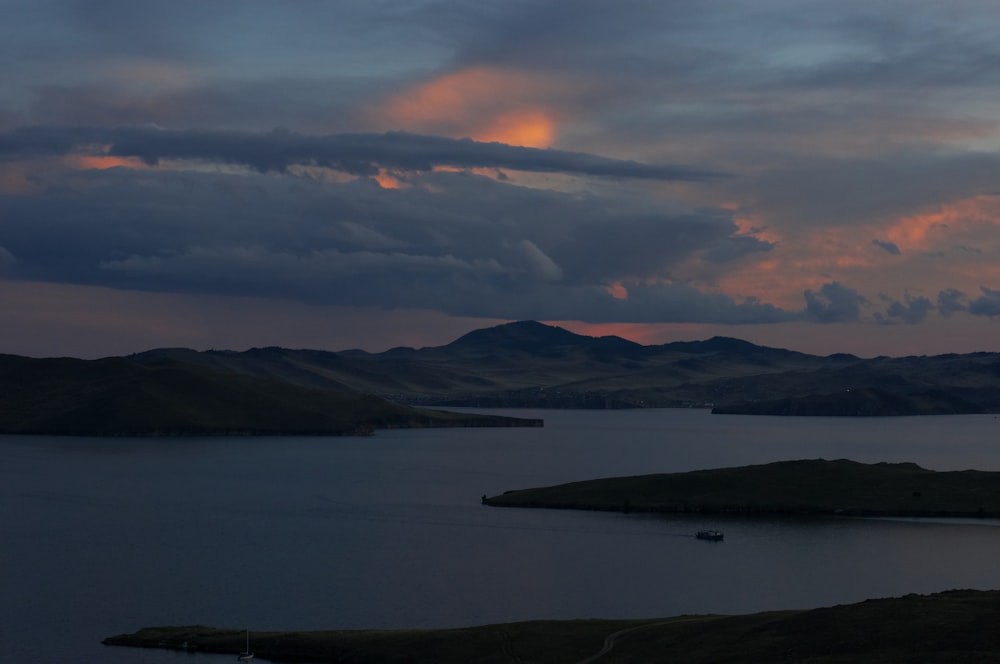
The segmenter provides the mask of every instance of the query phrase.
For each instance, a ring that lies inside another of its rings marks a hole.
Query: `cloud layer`
[[[380,134],[348,134],[321,136],[306,136],[285,131],[276,131],[266,134],[226,131],[173,131],[151,128],[47,127],[34,126],[16,129],[0,136],[0,158],[12,159],[59,155],[94,153],[98,156],[135,157],[150,165],[156,165],[162,160],[194,159],[212,163],[244,165],[260,172],[285,172],[292,165],[324,167],[353,175],[376,176],[382,169],[423,172],[442,166],[461,168],[491,168],[612,177],[696,181],[721,177],[720,173],[679,166],[645,164],[582,153],[524,147],[395,132]]]
[[[458,315],[504,318],[552,318],[593,320],[750,322],[781,320],[789,315],[771,306],[705,293],[671,279],[671,269],[701,253],[715,261],[739,261],[743,256],[771,249],[767,242],[741,235],[725,211],[668,209],[629,197],[594,196],[525,187],[469,172],[410,171],[406,188],[387,190],[369,178],[332,181],[324,178],[247,172],[235,173],[119,168],[72,171],[55,177],[58,187],[45,183],[38,192],[0,198],[0,210],[7,221],[2,236],[8,275],[25,279],[180,292],[261,295],[330,304],[437,309]],[[609,286],[626,283],[628,297],[614,297]],[[256,152],[243,165],[255,166]]]
[[[600,323],[848,326],[852,329],[915,330],[990,322],[1000,315],[1000,19],[992,2],[737,0],[723,4],[678,0],[457,2],[277,3],[249,0],[236,7],[189,0],[140,7],[124,0],[7,2],[0,47],[0,279],[124,290],[434,312],[491,320],[530,318]]]

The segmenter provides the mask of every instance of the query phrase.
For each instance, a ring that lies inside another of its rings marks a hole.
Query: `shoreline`
[[[351,662],[355,664],[384,662],[454,664],[485,662],[531,661],[537,664],[580,664],[596,661],[613,649],[619,661],[751,662],[768,661],[835,661],[842,664],[876,661],[913,661],[918,655],[928,661],[995,662],[1000,649],[1000,631],[983,628],[1000,620],[1000,590],[952,590],[934,594],[872,599],[847,605],[735,615],[683,615],[664,618],[531,621],[446,629],[351,630],[267,632],[249,632],[251,648],[259,659],[277,662]],[[152,648],[191,652],[236,654],[244,648],[247,631],[200,626],[152,627],[103,639],[104,645]]]

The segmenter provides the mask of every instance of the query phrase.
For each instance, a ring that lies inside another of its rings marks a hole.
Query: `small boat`
[[[238,661],[249,661],[254,660],[254,653],[250,651],[249,642],[249,631],[247,628],[246,635],[246,646],[244,651],[238,655]]]
[[[715,541],[721,541],[724,539],[724,535],[721,531],[715,530],[701,530],[696,533],[696,538],[704,540]]]

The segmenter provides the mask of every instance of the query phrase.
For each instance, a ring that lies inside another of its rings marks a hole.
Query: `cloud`
[[[660,283],[654,284],[627,284],[627,297],[617,297],[601,286],[567,284],[562,282],[545,289],[535,287],[518,291],[493,291],[487,299],[481,294],[465,294],[460,286],[450,292],[456,297],[446,311],[456,316],[460,310],[465,315],[514,319],[576,320],[592,323],[666,323],[765,324],[797,320],[799,315],[753,299],[738,301],[724,294],[705,292],[685,284]]]
[[[722,293],[707,293],[685,284],[662,283],[649,285],[635,284],[627,286],[628,295],[626,299],[615,298],[607,292],[606,310],[611,314],[602,320],[596,320],[593,316],[572,318],[592,322],[670,322],[674,323],[691,322],[726,324],[762,324],[792,321],[799,318],[799,314],[781,309],[753,298],[747,298],[740,301]]]
[[[4,274],[16,266],[17,260],[15,256],[4,247],[0,245],[0,274]]]
[[[564,276],[563,272],[555,262],[535,245],[532,241],[526,239],[519,242],[520,246],[524,253],[529,269],[541,278],[551,281],[558,281]]]
[[[997,278],[1000,162],[993,97],[1000,81],[1000,17],[988,2],[917,3],[904,12],[862,0],[798,7],[790,0],[713,3],[623,0],[611,10],[600,0],[533,2],[306,3],[295,11],[257,0],[232,7],[188,0],[139,8],[126,0],[52,0],[39,11],[10,7],[0,49],[8,68],[0,94],[0,226],[0,267],[13,278],[182,293],[264,294],[273,299],[395,307],[411,306],[484,316],[702,322],[851,321],[865,316],[866,295],[886,291],[876,319],[917,324],[935,307],[943,316],[970,311],[988,326],[997,291],[976,288]],[[904,293],[939,293],[933,305]]]
[[[541,148],[552,146],[555,139],[557,122],[565,112],[557,109],[560,89],[568,87],[565,81],[553,81],[536,73],[529,73],[482,66],[474,66],[444,74],[392,95],[384,105],[371,111],[383,125],[413,131],[459,137],[468,137],[485,142],[500,142],[512,145]]]
[[[152,128],[121,127],[117,128],[40,126],[20,128],[0,135],[0,158],[14,159],[95,151],[112,156],[139,158],[152,165],[171,159],[190,159],[247,166],[261,172],[283,172],[293,165],[311,165],[329,168],[355,175],[376,176],[381,169],[426,172],[439,165],[466,168],[501,168],[525,171],[670,181],[698,181],[721,177],[721,173],[680,166],[646,164],[582,153],[522,147],[397,132],[378,134],[346,134],[311,136],[285,131],[258,133],[229,131],[167,130]]]
[[[854,228],[885,224],[897,219],[938,210],[943,203],[973,198],[991,190],[1000,176],[1000,152],[959,152],[923,145],[844,156],[817,155],[804,151],[783,155],[779,164],[767,169],[753,168],[741,169],[739,177],[719,181],[717,186],[736,199],[745,201],[749,209],[769,219],[769,223],[780,228]],[[899,236],[871,243],[891,253],[889,242],[904,250],[910,240],[907,234],[915,231],[913,223],[897,229],[885,229]]]
[[[321,304],[438,310],[455,315],[507,319],[518,318],[743,323],[791,320],[799,315],[750,298],[736,298],[675,278],[694,262],[732,259],[767,246],[741,234],[728,210],[686,208],[630,193],[582,194],[524,187],[465,172],[426,172],[409,176],[407,189],[385,190],[369,178],[334,181],[290,174],[228,173],[187,170],[114,168],[105,170],[47,172],[37,194],[0,197],[0,243],[19,259],[8,268],[15,278],[162,292],[268,297]],[[613,298],[606,285],[621,281],[628,297]]]
[[[873,239],[872,244],[877,247],[892,255],[898,256],[901,255],[901,251],[897,245],[888,241],[881,241],[877,239]]]
[[[968,308],[969,313],[979,316],[986,316],[992,318],[1000,315],[1000,290],[995,290],[985,287],[980,287],[983,295],[969,303]]]
[[[939,292],[937,299],[937,306],[938,310],[943,316],[947,317],[956,312],[967,310],[967,296],[962,292],[953,288],[949,288]]]
[[[890,320],[897,319],[907,324],[917,324],[924,321],[928,313],[934,309],[934,305],[928,298],[920,296],[916,297],[912,297],[908,295],[903,303],[897,300],[891,301],[886,310],[885,314]]]
[[[717,263],[724,263],[737,260],[747,255],[772,251],[775,245],[771,242],[749,235],[729,236],[726,242],[714,247],[706,256],[707,260]]]
[[[865,298],[856,291],[837,282],[833,282],[822,285],[818,292],[809,289],[804,292],[806,303],[805,315],[809,319],[822,323],[847,322],[853,322],[859,320],[860,305],[866,302]]]

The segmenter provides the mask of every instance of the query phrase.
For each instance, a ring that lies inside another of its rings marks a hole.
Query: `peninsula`
[[[1000,517],[1000,472],[966,471],[940,472],[929,470],[912,463],[885,463],[865,464],[843,459],[829,460],[818,459],[787,461],[732,468],[588,480],[547,487],[509,491],[497,496],[483,498],[482,503],[493,506],[683,513],[800,514],[863,516],[954,517]]]
[[[0,434],[28,434],[100,436],[323,435],[365,435],[382,428],[543,426],[543,420],[445,411],[409,406],[332,382],[295,382],[267,372],[239,371],[223,365],[209,365],[163,357],[140,362],[127,358],[107,358],[89,361],[70,358],[37,359],[0,354]]]
[[[365,664],[381,662],[449,664],[527,662],[538,664],[584,664],[608,661],[635,664],[653,661],[741,664],[797,661],[836,664],[901,661],[995,663],[1000,655],[1000,591],[957,590],[930,595],[912,595],[809,610],[774,611],[747,615],[697,615],[631,620],[534,621],[453,629],[274,632],[250,632],[251,646],[257,658],[277,662],[315,662]],[[106,645],[157,648],[191,652],[238,653],[244,648],[244,630],[189,626],[185,627],[155,627],[104,639]]]

